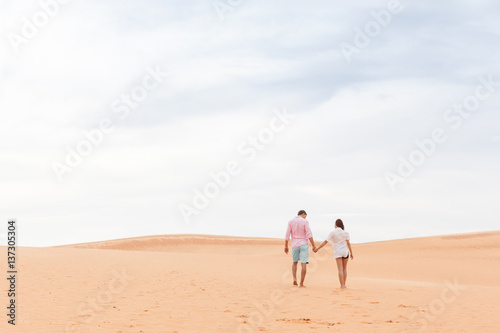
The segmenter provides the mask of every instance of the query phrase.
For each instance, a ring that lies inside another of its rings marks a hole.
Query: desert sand
[[[42,248],[23,247],[18,249],[19,266],[17,323],[16,327],[6,324],[7,281],[2,282],[2,313],[1,332],[53,333],[58,332],[154,333],[189,332],[471,332],[493,333],[500,331],[500,231],[492,232],[409,239],[353,245],[354,259],[348,263],[348,290],[340,290],[331,245],[312,255],[304,289],[293,287],[290,270],[292,256],[283,254],[283,241],[279,239],[247,238],[193,235],[150,236],[101,242]]]

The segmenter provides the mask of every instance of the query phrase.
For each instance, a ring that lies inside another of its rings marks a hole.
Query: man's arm
[[[288,241],[290,240],[291,230],[291,226],[289,221],[287,228],[285,238],[285,246],[284,251],[287,255],[289,251],[288,248]]]
[[[309,223],[306,219],[305,228],[306,236],[309,240],[310,241],[312,246],[313,246],[313,251],[317,250],[316,249],[315,244],[313,239],[313,235],[311,230],[309,226]]]
[[[314,237],[310,237],[309,240],[311,244],[313,247],[313,251],[315,252],[317,251],[315,245],[313,238]]]

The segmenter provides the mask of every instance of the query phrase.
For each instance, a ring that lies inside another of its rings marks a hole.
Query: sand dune
[[[61,247],[116,250],[135,251],[163,251],[198,252],[203,249],[206,252],[227,252],[234,253],[234,251],[240,252],[244,249],[250,249],[257,252],[264,247],[262,246],[283,244],[283,241],[271,238],[230,237],[226,236],[198,235],[161,235],[157,236],[146,236],[97,242],[66,245]]]
[[[500,301],[500,231],[493,232],[398,240],[354,245],[355,259],[349,263],[348,289],[340,292],[330,245],[311,257],[305,290],[291,286],[290,264],[291,258],[282,252],[283,240],[277,239],[189,235],[152,236],[43,248],[20,248],[18,252],[20,273],[18,283],[19,294],[18,321],[15,328],[6,324],[6,319],[2,320],[0,332],[122,332],[363,332],[498,332]],[[6,300],[7,284],[2,286],[2,300]]]

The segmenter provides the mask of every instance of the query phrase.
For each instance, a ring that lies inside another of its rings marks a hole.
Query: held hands
[[[320,250],[321,246],[319,247],[314,246],[313,248],[313,252],[316,253]],[[285,254],[288,254],[289,252],[289,248],[286,246],[284,249]],[[352,260],[353,258],[351,254]]]

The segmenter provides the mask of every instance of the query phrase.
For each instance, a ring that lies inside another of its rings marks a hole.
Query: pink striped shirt
[[[308,239],[313,237],[311,230],[309,226],[309,222],[305,219],[299,216],[297,216],[288,222],[288,225],[286,233],[285,240],[291,241],[292,249],[303,245],[308,244]]]

